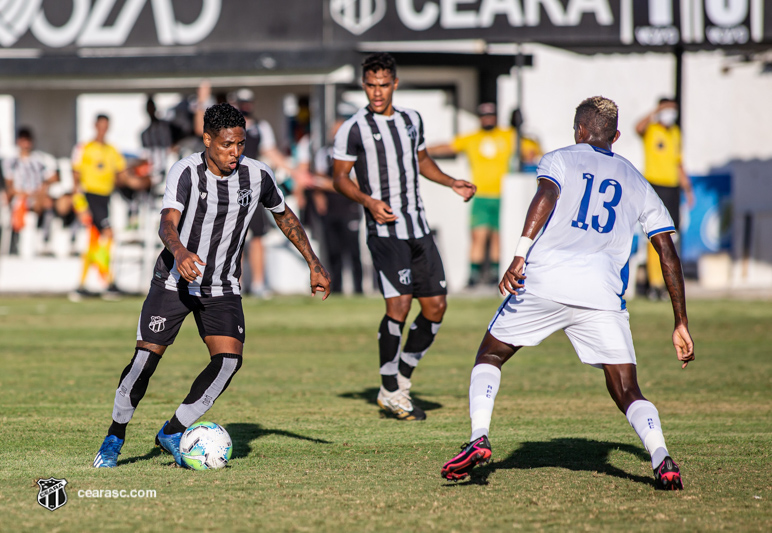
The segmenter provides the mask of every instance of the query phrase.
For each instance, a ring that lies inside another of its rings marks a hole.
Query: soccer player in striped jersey
[[[210,352],[210,363],[195,380],[186,398],[156,435],[156,444],[173,455],[176,463],[182,467],[178,444],[184,430],[204,414],[224,391],[241,366],[245,331],[240,284],[241,256],[250,219],[262,205],[272,213],[280,229],[299,251],[310,266],[310,293],[324,292],[323,300],[330,294],[329,276],[312,249],[304,230],[294,213],[288,207],[269,167],[261,162],[243,156],[246,135],[244,116],[235,108],[225,103],[207,108],[204,117],[204,152],[194,154],[176,163],[168,173],[159,234],[165,246],[156,263],[150,289],[139,319],[134,356],[121,375],[115,396],[112,425],[94,461],[94,467],[114,467],[125,439],[126,428],[147,389],[149,380],[168,346],[172,344],[185,318],[193,312],[201,337]]]
[[[398,85],[396,64],[391,54],[379,53],[367,57],[363,63],[363,85],[369,104],[344,123],[335,136],[333,176],[334,186],[340,193],[364,206],[368,231],[367,241],[387,309],[379,327],[379,345],[381,385],[377,400],[381,408],[402,420],[423,420],[427,415],[411,401],[410,390],[413,370],[432,344],[446,309],[446,283],[443,265],[429,228],[419,190],[418,174],[450,188],[468,202],[477,190],[471,183],[453,178],[443,173],[426,151],[422,119],[416,111],[394,106],[391,98]],[[419,300],[421,311],[411,326],[403,349],[402,331],[414,297]],[[349,177],[353,167],[359,187]]]
[[[694,359],[694,345],[688,329],[682,269],[671,235],[675,230],[672,219],[652,187],[628,161],[611,151],[612,144],[619,138],[617,105],[607,98],[595,97],[584,100],[577,108],[574,120],[574,145],[544,155],[537,170],[538,188],[528,211],[523,232],[513,260],[498,287],[502,294],[510,293],[493,318],[479,348],[470,381],[469,397],[472,430],[470,442],[462,446],[461,452],[441,468],[442,477],[451,480],[465,479],[476,464],[487,462],[492,454],[488,436],[494,402],[500,385],[502,365],[524,346],[536,346],[558,329],[564,329],[581,361],[604,371],[608,392],[650,453],[657,489],[682,489],[681,473],[667,451],[657,408],[643,396],[637,382],[636,359],[624,296],[628,278],[628,261],[636,225],[640,223],[658,253],[673,306],[675,324],[672,341],[683,369]]]

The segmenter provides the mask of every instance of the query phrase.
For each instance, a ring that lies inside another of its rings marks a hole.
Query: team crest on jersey
[[[403,269],[399,271],[398,270],[399,279],[400,283],[404,285],[408,285],[410,284],[412,280],[412,276],[411,269]]]
[[[166,318],[158,316],[152,316],[148,325],[149,329],[155,333],[159,333],[165,329],[165,324]]]
[[[39,504],[49,510],[54,511],[67,503],[67,496],[64,488],[68,483],[66,479],[61,479],[50,478],[46,479],[41,479],[37,481],[40,489],[37,499]]]
[[[252,189],[243,189],[238,191],[237,201],[242,207],[246,207],[250,205],[252,197]]]
[[[373,133],[373,137],[376,141],[380,141],[382,137],[383,136],[379,133],[375,133],[374,135]]]
[[[407,134],[410,139],[415,140],[417,137],[417,130],[415,126],[411,124],[407,126]]]

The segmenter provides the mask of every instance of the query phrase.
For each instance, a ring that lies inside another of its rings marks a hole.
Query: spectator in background
[[[258,159],[270,166],[275,172],[289,174],[293,171],[287,158],[278,150],[273,129],[267,121],[254,119],[254,93],[248,89],[240,89],[236,94],[236,106],[244,116],[246,123],[246,137],[243,155],[253,159]],[[247,259],[251,276],[250,281],[249,294],[259,298],[266,298],[270,296],[270,292],[267,287],[265,277],[264,252],[262,237],[268,232],[270,223],[264,210],[258,210],[252,218],[249,225],[251,236],[247,252]]]
[[[34,149],[34,138],[31,129],[27,127],[23,127],[18,130],[16,140],[16,154],[4,161],[6,185],[9,204],[12,208],[12,230],[17,233],[23,229],[25,221],[25,215],[28,210],[34,211],[38,217],[38,227],[43,229],[45,244],[49,241],[50,224],[53,213],[53,201],[49,193],[49,187],[60,180],[55,159],[52,155]],[[50,255],[49,251],[43,254]]]
[[[678,111],[676,103],[672,98],[661,98],[657,107],[640,120],[636,126],[636,133],[642,138],[644,147],[644,167],[643,174],[663,202],[674,222],[676,231],[680,229],[680,213],[681,189],[686,196],[687,204],[690,208],[695,204],[690,180],[682,166],[681,133],[678,124]],[[649,242],[647,257],[647,270],[649,287],[648,297],[653,300],[668,299],[658,255]]]
[[[363,278],[359,236],[360,225],[363,214],[362,207],[357,203],[336,192],[333,186],[333,147],[332,142],[344,121],[338,118],[330,129],[329,136],[331,143],[319,149],[315,155],[314,164],[315,188],[312,199],[316,211],[321,218],[325,248],[332,281],[332,293],[342,293],[343,266],[346,262],[350,265],[353,281],[353,289],[355,294],[363,294],[362,282]]]
[[[471,216],[470,276],[468,284],[471,288],[484,280],[495,285],[498,281],[499,257],[499,227],[500,199],[503,179],[507,173],[514,150],[515,136],[514,129],[510,127],[498,127],[497,122],[497,112],[495,103],[482,103],[478,108],[478,115],[480,119],[480,129],[470,134],[459,135],[451,143],[430,148],[428,154],[436,156],[454,155],[463,152],[466,156],[471,167],[472,181],[477,187],[477,193],[472,200]],[[487,262],[488,267],[487,276],[483,278],[483,266]]]
[[[85,289],[85,281],[91,266],[97,266],[100,274],[107,285],[107,289],[103,294],[104,299],[114,299],[120,296],[120,292],[114,283],[113,274],[110,264],[110,253],[114,234],[109,221],[109,202],[116,185],[127,181],[126,163],[124,158],[116,148],[106,142],[106,135],[109,128],[109,118],[101,113],[96,119],[95,126],[96,134],[94,140],[77,145],[74,149],[72,159],[73,177],[76,193],[83,193],[75,200],[76,210],[83,211],[81,205],[84,197],[87,204],[88,217],[91,223],[89,245],[88,249],[83,255],[83,268],[78,289],[69,295],[72,301],[79,301],[92,294]]]
[[[174,152],[175,138],[179,136],[173,130],[172,123],[158,118],[156,105],[152,96],[149,96],[146,105],[146,109],[150,123],[141,135],[141,141],[144,151],[143,158],[150,164],[149,175],[152,187],[156,187],[164,183],[170,154]]]

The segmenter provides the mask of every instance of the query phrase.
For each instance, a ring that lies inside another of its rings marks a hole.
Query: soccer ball
[[[217,469],[226,467],[232,453],[232,441],[226,430],[218,424],[211,422],[198,422],[187,428],[180,440],[180,453],[183,463],[188,467],[195,470]]]

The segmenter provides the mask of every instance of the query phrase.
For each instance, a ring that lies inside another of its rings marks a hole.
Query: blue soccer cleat
[[[117,459],[124,442],[124,440],[112,435],[108,435],[104,440],[94,460],[93,465],[96,468],[113,468],[117,466]]]
[[[164,425],[158,433],[155,440],[156,445],[160,447],[167,452],[173,455],[175,461],[180,467],[187,468],[185,464],[182,461],[179,449],[180,445],[180,441],[183,433],[181,432],[169,435],[164,434],[164,429],[169,422],[167,420]]]

